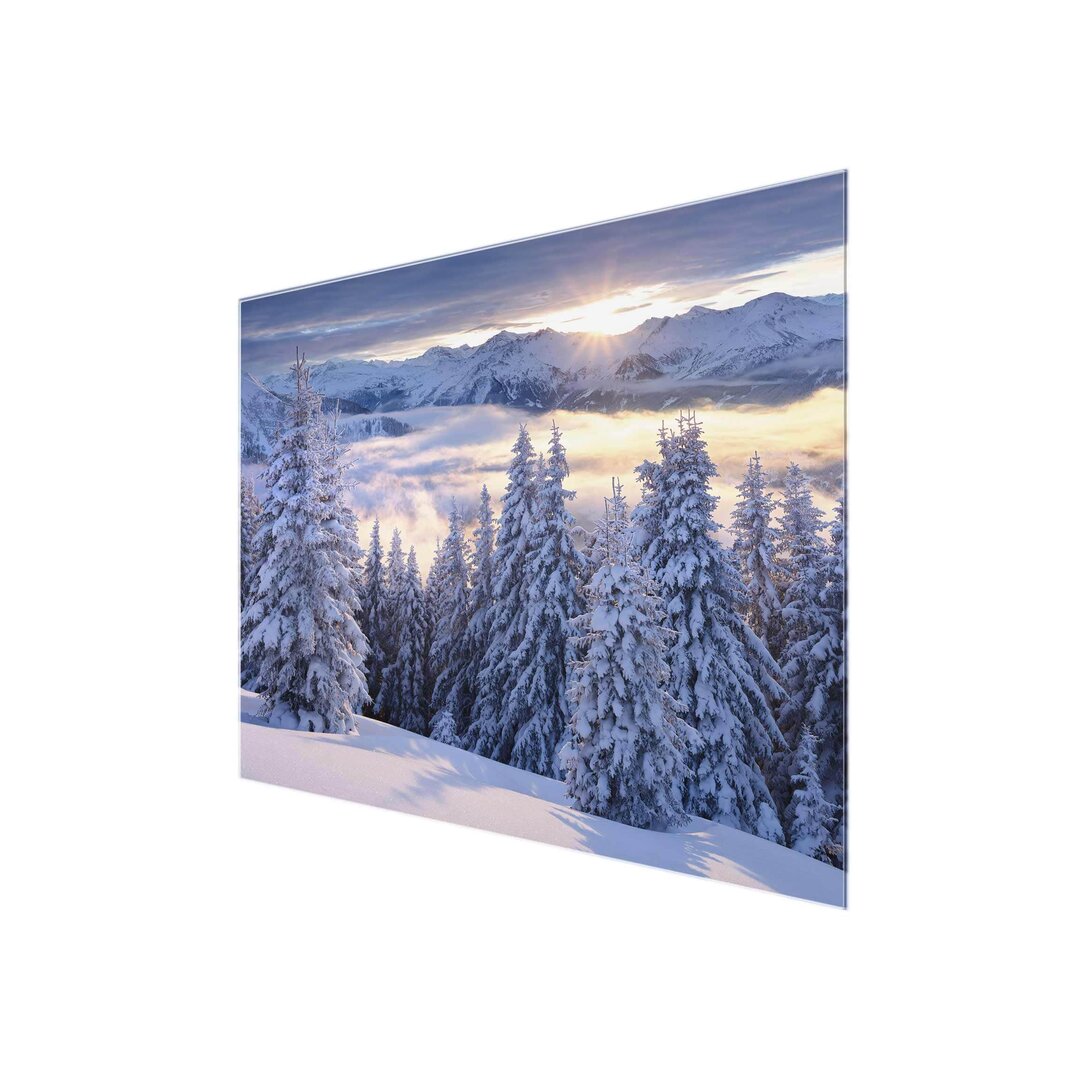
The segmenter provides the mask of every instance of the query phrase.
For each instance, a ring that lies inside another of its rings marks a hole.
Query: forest
[[[845,864],[845,509],[842,495],[829,522],[813,501],[808,477],[794,461],[773,486],[756,453],[749,460],[730,519],[731,545],[722,544],[710,479],[717,474],[696,415],[688,410],[659,428],[657,461],[643,461],[632,471],[642,494],[632,511],[616,477],[602,517],[588,529],[573,519],[567,453],[555,423],[540,450],[523,423],[511,451],[498,513],[485,485],[469,518],[455,502],[427,575],[397,529],[385,547],[376,517],[365,549],[347,495],[346,437],[309,382],[307,365],[296,359],[292,396],[261,480],[263,498],[243,479],[240,502],[241,682],[260,697],[268,724],[311,732],[350,732],[361,714],[526,771],[563,780],[573,808],[644,829],[670,830],[698,816],[743,830],[839,867]]]

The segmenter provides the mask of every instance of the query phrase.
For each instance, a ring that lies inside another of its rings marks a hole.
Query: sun
[[[536,322],[541,326],[548,326],[555,330],[603,335],[618,335],[633,329],[646,319],[659,313],[658,294],[668,287],[664,282],[653,285],[642,286],[618,292],[578,305],[550,312]]]

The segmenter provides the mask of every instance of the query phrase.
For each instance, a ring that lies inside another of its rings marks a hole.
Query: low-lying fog
[[[662,419],[674,424],[678,411],[603,413],[557,411],[531,412],[489,405],[413,409],[392,414],[418,430],[398,438],[376,438],[352,444],[349,454],[350,497],[359,520],[362,544],[366,546],[372,521],[378,513],[385,548],[395,527],[401,530],[406,551],[413,544],[426,572],[437,538],[445,534],[451,499],[455,497],[469,521],[474,521],[481,485],[486,482],[496,507],[506,484],[505,471],[520,423],[526,423],[536,449],[546,450],[553,419],[560,427],[571,473],[565,485],[578,493],[570,508],[579,523],[589,529],[601,510],[613,476],[620,477],[632,506],[640,496],[633,469],[646,458],[657,458],[657,430]],[[815,497],[826,512],[831,513],[843,472],[844,396],[840,389],[823,389],[808,398],[780,407],[747,406],[698,408],[696,412],[718,472],[713,491],[720,497],[717,519],[725,527],[748,457],[756,450],[776,482],[791,459],[801,464],[815,482]]]

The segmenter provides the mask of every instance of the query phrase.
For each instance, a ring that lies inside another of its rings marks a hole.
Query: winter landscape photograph
[[[240,772],[249,778],[842,907],[846,896],[845,174],[838,173],[249,299],[240,303]]]

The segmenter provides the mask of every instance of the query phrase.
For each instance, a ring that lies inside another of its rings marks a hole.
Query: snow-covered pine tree
[[[623,562],[634,561],[642,574],[646,573],[639,562],[633,559],[633,528],[621,480],[612,477],[612,498],[605,497],[603,515],[596,523],[595,528],[589,539],[589,550],[593,560],[589,568],[589,581],[600,566],[610,565],[619,556]]]
[[[787,697],[779,710],[779,722],[786,741],[786,748],[770,765],[770,782],[779,805],[784,807],[790,797],[794,749],[801,726],[808,724],[814,736],[828,696],[826,663],[835,627],[824,605],[826,578],[825,546],[820,533],[824,516],[814,503],[807,478],[798,464],[792,462],[785,473],[779,540],[779,559],[783,580],[781,593],[783,629],[783,643],[779,658]]]
[[[661,461],[657,462],[646,460],[634,470],[643,494],[631,516],[631,550],[638,558],[643,558],[654,539],[662,533],[667,510],[663,502],[669,487],[666,481],[666,463],[669,453],[668,442],[672,433],[663,420],[658,433],[657,444],[660,450]]]
[[[777,841],[784,839],[779,817],[761,771],[761,761],[782,742],[770,708],[769,696],[780,693],[778,669],[765,646],[738,614],[746,605],[745,593],[731,554],[720,545],[714,515],[717,499],[710,491],[710,479],[716,474],[695,415],[680,415],[677,432],[660,434],[661,461],[638,470],[644,486],[643,500],[634,511],[634,546],[660,589],[669,625],[678,635],[667,657],[672,676],[671,693],[687,710],[686,718],[699,736],[691,756],[686,808],[692,813]]]
[[[385,710],[385,703],[389,693],[388,680],[396,659],[403,630],[401,604],[402,596],[406,583],[406,568],[400,531],[395,527],[384,565],[385,590],[383,604],[385,615],[385,665],[373,709],[375,715],[384,720],[388,720]]]
[[[431,563],[429,567],[425,583],[425,601],[429,614],[435,611],[439,607],[441,593],[442,565],[442,537],[436,537]],[[434,627],[433,622],[429,629],[429,636]]]
[[[846,499],[842,494],[834,508],[834,519],[829,528],[829,543],[826,551],[824,607],[832,626],[823,680],[827,691],[825,707],[813,730],[817,740],[819,766],[826,797],[838,807],[837,828],[834,833],[835,846],[843,850],[845,758],[846,664]]]
[[[442,554],[442,538],[437,536],[431,563],[428,569],[424,590],[424,632],[425,684],[424,699],[429,704],[432,698],[437,671],[431,661],[432,644],[436,627],[436,616],[441,604],[442,582],[444,576]]]
[[[783,644],[802,616],[802,603],[820,603],[822,566],[824,553],[824,543],[820,534],[823,527],[824,513],[814,504],[807,476],[796,462],[790,462],[785,474],[778,533],[777,560],[781,578],[780,587],[782,615],[784,625]]]
[[[833,845],[831,837],[834,807],[826,800],[819,777],[814,737],[804,724],[799,730],[795,747],[792,780],[793,791],[785,813],[785,823],[789,846],[796,851],[827,863],[833,862]]]
[[[380,714],[385,721],[419,734],[425,734],[427,710],[425,694],[426,664],[426,617],[424,591],[415,550],[410,547],[400,588],[394,594],[397,616],[394,660],[386,672],[380,692]]]
[[[488,490],[485,484],[481,492],[477,524],[473,534],[469,555],[469,586],[468,621],[462,645],[464,663],[458,685],[456,721],[459,726],[467,726],[476,693],[477,681],[490,637],[494,567],[493,563],[495,532],[493,508]]]
[[[553,420],[546,462],[539,459],[535,514],[530,524],[524,572],[527,618],[519,651],[523,660],[507,699],[502,721],[515,731],[509,763],[517,768],[557,778],[559,772],[555,749],[566,737],[570,711],[566,696],[566,678],[571,655],[571,623],[583,610],[580,580],[587,575],[587,561],[573,543],[574,520],[566,505],[576,494],[562,485],[569,472],[560,432]]]
[[[845,842],[844,783],[846,673],[845,648],[846,596],[845,539],[845,504],[842,496],[835,508],[828,541],[822,553],[819,579],[822,584],[820,607],[810,609],[803,603],[802,636],[791,638],[786,649],[784,674],[793,691],[790,706],[780,712],[783,727],[796,724],[807,727],[814,741],[818,771],[825,798],[835,809],[835,822],[830,849],[832,861],[843,867]]]
[[[450,689],[448,697],[434,714],[431,725],[430,738],[435,741],[457,747],[461,745],[461,737],[459,733],[461,711],[459,702],[460,696],[460,684],[456,683]]]
[[[764,691],[774,715],[786,696],[781,679],[777,677],[779,650],[782,644],[781,604],[777,582],[780,573],[775,560],[777,533],[771,524],[775,499],[765,488],[765,478],[759,455],[755,452],[739,487],[740,497],[733,508],[731,529],[733,534],[732,553],[745,591],[746,605],[742,613],[749,627],[766,647],[771,662],[764,662],[756,651],[751,651],[750,660],[756,679]],[[782,815],[782,803],[777,802],[778,791],[786,795],[785,784],[774,785],[773,770],[776,754],[786,752],[786,743],[755,745],[755,755],[760,764],[778,812]]]
[[[261,536],[259,531],[262,523],[262,506],[256,497],[253,484],[246,478],[242,478],[240,497],[240,617],[253,596],[255,580],[265,554],[265,535]],[[248,689],[258,667],[257,657],[250,655],[241,661],[240,676],[241,685]],[[257,543],[258,536],[261,542]]]
[[[342,444],[339,432],[340,414],[336,411],[316,424],[317,444],[320,450],[322,496],[325,514],[324,527],[332,538],[339,557],[350,573],[350,581],[354,592],[358,597],[361,578],[363,552],[358,542],[357,523],[355,516],[345,497],[346,486],[344,457],[347,447]]]
[[[261,523],[262,507],[256,495],[252,482],[244,476],[241,480],[240,497],[240,600],[241,610],[246,606],[250,598],[253,580],[260,561],[255,539]]]
[[[771,524],[775,498],[766,490],[764,473],[759,456],[756,451],[749,461],[745,476],[738,488],[740,496],[733,508],[730,527],[734,535],[732,549],[737,560],[748,598],[746,617],[751,629],[778,657],[781,638],[780,597],[776,581],[779,573],[775,564],[777,533]]]
[[[380,535],[380,523],[377,516],[373,524],[361,580],[359,620],[369,645],[368,683],[372,700],[377,702],[384,674],[391,658],[391,613],[389,608],[387,590],[387,575]],[[377,708],[372,711],[381,719]]]
[[[664,605],[650,576],[630,552],[630,528],[620,484],[616,484],[591,545],[596,567],[584,590],[588,609],[573,620],[577,635],[573,641],[581,659],[573,660],[567,693],[572,708],[568,740],[560,753],[569,801],[577,809],[637,827],[662,829],[686,823],[682,794],[689,775],[685,758],[698,736],[680,716],[683,708],[667,690],[670,672],[664,656],[675,632],[663,627]]]
[[[463,521],[455,499],[451,503],[447,535],[440,548],[439,591],[434,610],[430,662],[434,676],[431,704],[432,715],[437,715],[450,701],[461,678],[466,659],[464,644],[469,618],[469,577]]]
[[[353,729],[356,714],[369,702],[364,669],[368,644],[353,615],[358,602],[349,560],[350,540],[341,527],[343,503],[336,447],[329,448],[318,397],[309,387],[305,362],[298,356],[295,367],[295,394],[287,421],[279,435],[263,478],[268,493],[255,543],[266,554],[253,581],[251,598],[242,615],[241,661],[255,668],[250,685],[263,696],[263,711],[271,725],[313,731],[343,732]]]
[[[528,613],[528,599],[525,569],[537,490],[536,455],[525,425],[521,425],[513,449],[494,551],[490,633],[477,680],[476,694],[463,744],[475,753],[508,763],[516,731],[507,720],[507,700],[524,661],[518,649],[524,637]]]
[[[395,605],[398,601],[405,585],[406,565],[402,539],[399,529],[394,528],[387,558],[386,584],[387,602],[391,614],[390,625],[396,629],[394,625],[397,620],[396,616]]]

